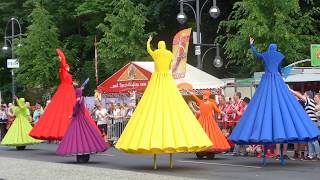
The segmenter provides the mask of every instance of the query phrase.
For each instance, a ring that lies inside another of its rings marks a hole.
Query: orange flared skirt
[[[198,119],[201,125],[212,142],[213,144],[214,145],[207,150],[205,151],[212,152],[223,152],[227,151],[231,148],[230,145],[227,140],[218,126],[217,122],[213,119],[212,115],[208,116],[207,117],[200,114],[199,118]]]

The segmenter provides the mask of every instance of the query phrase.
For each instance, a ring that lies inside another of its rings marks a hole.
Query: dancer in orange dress
[[[224,152],[229,150],[230,146],[226,138],[223,134],[214,118],[214,111],[219,113],[223,113],[218,109],[216,104],[215,102],[210,100],[210,95],[212,94],[208,91],[205,91],[203,95],[203,100],[200,99],[190,91],[188,90],[187,90],[192,96],[196,101],[200,108],[200,116],[199,114],[198,120],[210,139],[212,141],[213,145],[210,149],[206,150],[206,152]]]

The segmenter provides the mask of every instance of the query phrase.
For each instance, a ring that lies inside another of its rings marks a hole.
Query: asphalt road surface
[[[168,179],[176,177],[182,178],[223,180],[240,179],[246,180],[269,179],[298,180],[304,179],[307,180],[320,180],[320,161],[299,161],[287,160],[285,166],[281,166],[279,161],[272,159],[268,159],[268,164],[265,166],[262,165],[262,160],[254,157],[237,157],[220,155],[216,155],[216,159],[212,160],[198,160],[194,153],[182,153],[173,155],[174,161],[174,165],[173,169],[169,169],[169,155],[158,155],[158,169],[153,171],[153,155],[133,155],[124,153],[112,148],[103,153],[91,156],[89,164],[77,164],[74,156],[68,157],[62,157],[55,155],[57,144],[44,144],[27,146],[27,150],[19,151],[12,147],[0,146],[0,157],[7,158],[25,160],[29,160],[33,162],[38,162],[40,166],[42,162],[48,162],[60,165],[65,167],[69,166],[76,167],[86,167],[103,169],[108,170],[124,170],[132,173],[136,172],[156,175],[164,179]],[[2,170],[7,167],[0,167]],[[129,175],[126,179],[131,179]]]

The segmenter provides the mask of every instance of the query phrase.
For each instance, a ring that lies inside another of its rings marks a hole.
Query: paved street
[[[55,155],[56,144],[41,144],[27,147],[26,151],[16,151],[15,149],[2,146],[0,148],[0,177],[6,179],[65,179],[161,179],[182,179],[186,178],[199,179],[212,179],[216,180],[243,179],[247,180],[266,179],[284,179],[292,180],[297,179],[319,180],[318,176],[320,167],[320,162],[298,161],[288,160],[286,167],[281,167],[278,161],[271,159],[266,167],[261,166],[261,159],[250,157],[235,157],[218,155],[216,160],[197,160],[194,154],[174,154],[174,169],[168,168],[168,155],[162,155],[158,156],[158,170],[152,170],[152,155],[130,155],[118,151],[113,148],[102,154],[92,156],[88,164],[77,165],[75,162],[75,157],[60,157]]]

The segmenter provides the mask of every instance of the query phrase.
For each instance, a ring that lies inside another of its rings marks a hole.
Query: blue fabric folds
[[[311,141],[317,139],[319,131],[297,100],[289,90],[278,71],[278,67],[284,57],[282,54],[279,56],[275,56],[278,52],[270,52],[270,48],[266,53],[256,55],[256,51],[252,45],[253,52],[258,58],[264,61],[265,68],[265,72],[256,91],[245,112],[230,136],[229,139],[238,144],[264,144],[287,143],[295,143]]]

